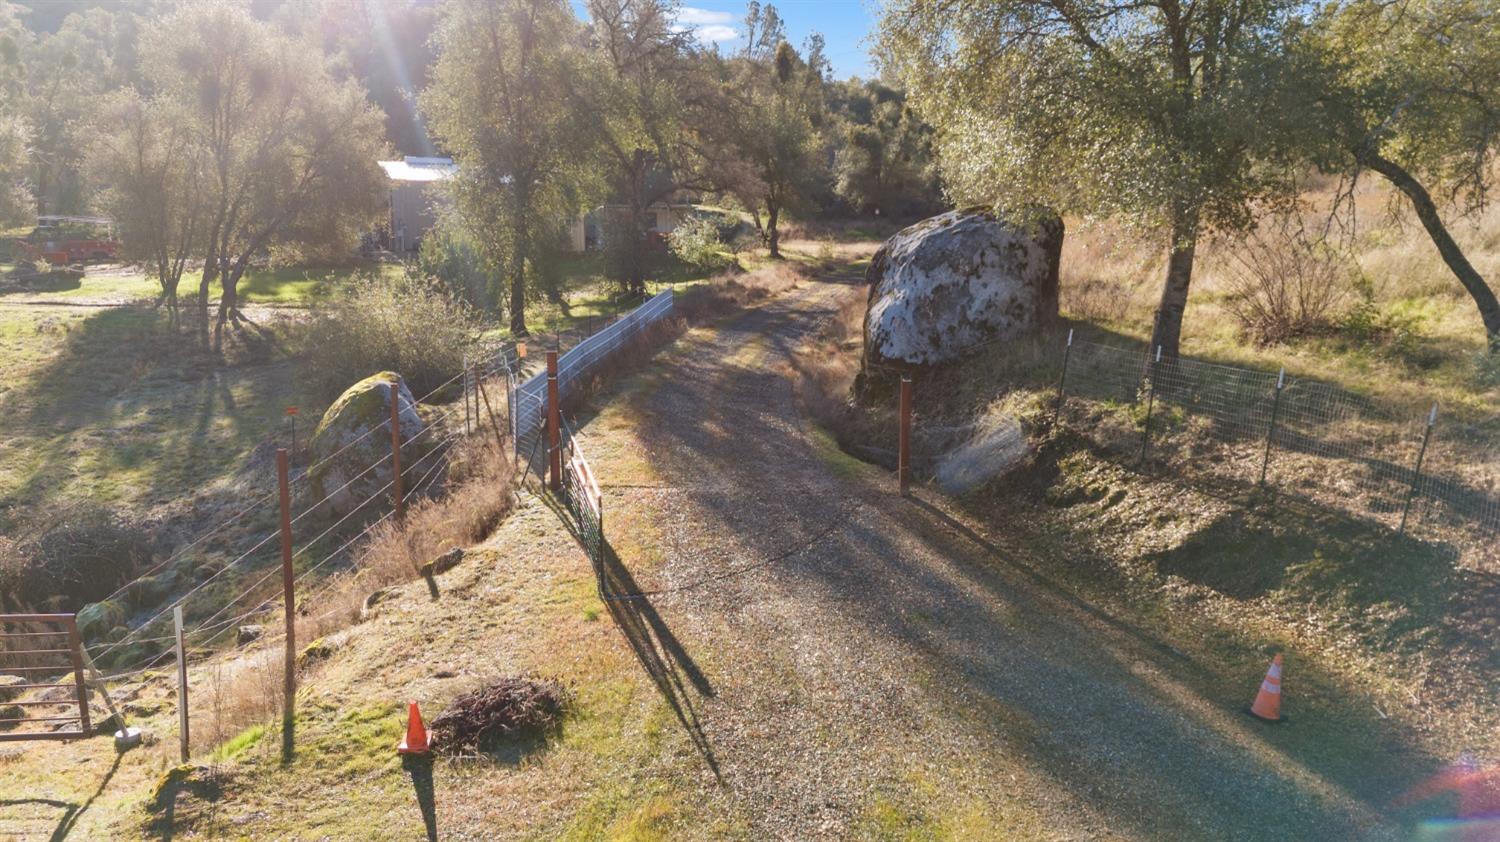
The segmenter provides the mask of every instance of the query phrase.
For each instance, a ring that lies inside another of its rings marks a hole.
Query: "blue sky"
[[[842,78],[857,75],[868,79],[874,72],[865,40],[874,27],[873,0],[771,0],[784,22],[788,38],[799,50],[806,35],[816,31],[825,37],[827,54],[836,76]],[[701,41],[716,43],[723,52],[734,52],[743,47],[745,0],[683,0],[679,19],[682,25],[693,29]]]

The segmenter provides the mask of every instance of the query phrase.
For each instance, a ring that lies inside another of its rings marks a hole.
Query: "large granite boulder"
[[[314,433],[311,443],[313,465],[308,478],[315,501],[327,500],[329,508],[334,515],[347,514],[383,489],[393,479],[390,461],[382,461],[392,453],[389,428],[391,392],[394,388],[398,397],[400,435],[402,442],[403,479],[408,479],[407,470],[431,444],[429,435],[411,448],[405,445],[425,430],[426,424],[410,391],[399,374],[385,370],[350,386],[326,411]]]
[[[876,254],[867,272],[870,291],[864,326],[866,360],[872,362],[927,366],[957,360],[979,344],[1021,336],[1057,316],[1059,263],[1063,237],[1063,220],[1050,212],[1034,223],[1017,224],[998,218],[990,208],[973,208],[945,213],[910,226],[890,238]]]

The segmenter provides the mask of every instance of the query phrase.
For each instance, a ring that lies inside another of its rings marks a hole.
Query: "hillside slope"
[[[1397,838],[1400,824],[1382,806],[1435,765],[1425,752],[1373,715],[1351,715],[1359,691],[1300,676],[1294,655],[1288,685],[1293,725],[1271,729],[1239,713],[1259,681],[1258,669],[1216,668],[1169,636],[1090,606],[1038,574],[1028,563],[1032,548],[997,537],[937,497],[898,498],[888,474],[844,457],[797,415],[785,365],[798,339],[834,313],[850,286],[816,281],[716,328],[694,330],[581,424],[583,445],[605,487],[608,581],[614,593],[647,595],[602,603],[589,562],[546,500],[529,496],[495,536],[429,589],[422,581],[397,589],[368,620],[333,640],[334,652],[303,682],[294,761],[279,763],[275,734],[249,735],[223,760],[221,791],[178,794],[170,812],[145,813],[144,770],[165,764],[163,747],[124,756],[132,770],[74,816],[80,838],[150,832],[174,838],[411,838],[425,828],[419,801],[431,793],[430,832],[451,839],[936,837],[941,838]],[[404,699],[419,699],[430,715],[487,677],[527,673],[556,676],[576,689],[574,712],[550,745],[514,745],[496,757],[404,769],[394,753]],[[67,777],[79,803],[106,768],[105,740],[55,755],[79,760]],[[51,796],[33,779],[26,798]]]

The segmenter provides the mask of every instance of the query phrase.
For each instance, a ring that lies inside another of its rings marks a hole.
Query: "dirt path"
[[[798,339],[832,312],[849,287],[816,281],[701,338],[663,362],[654,391],[637,401],[638,437],[662,487],[606,489],[607,507],[619,523],[653,522],[661,535],[660,559],[616,558],[606,568],[615,593],[656,592],[651,596],[610,602],[611,612],[696,746],[706,801],[744,823],[752,837],[803,838],[933,829],[971,838],[1017,835],[1053,838],[1383,838],[1394,835],[1374,808],[1266,739],[1262,725],[1193,691],[1193,665],[1148,637],[1071,599],[1012,562],[1017,551],[1000,549],[937,499],[900,500],[888,475],[844,459],[810,432],[795,410],[785,364]],[[613,470],[607,457],[597,467],[607,487]],[[611,529],[613,545],[638,540]]]

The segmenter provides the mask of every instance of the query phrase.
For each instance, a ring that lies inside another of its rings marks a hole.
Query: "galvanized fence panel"
[[[669,289],[661,292],[605,328],[581,341],[558,358],[558,381],[561,398],[566,401],[589,373],[643,330],[670,315],[673,307],[673,291]],[[540,473],[547,456],[543,442],[546,413],[546,374],[539,373],[515,386],[512,397],[516,458]]]

